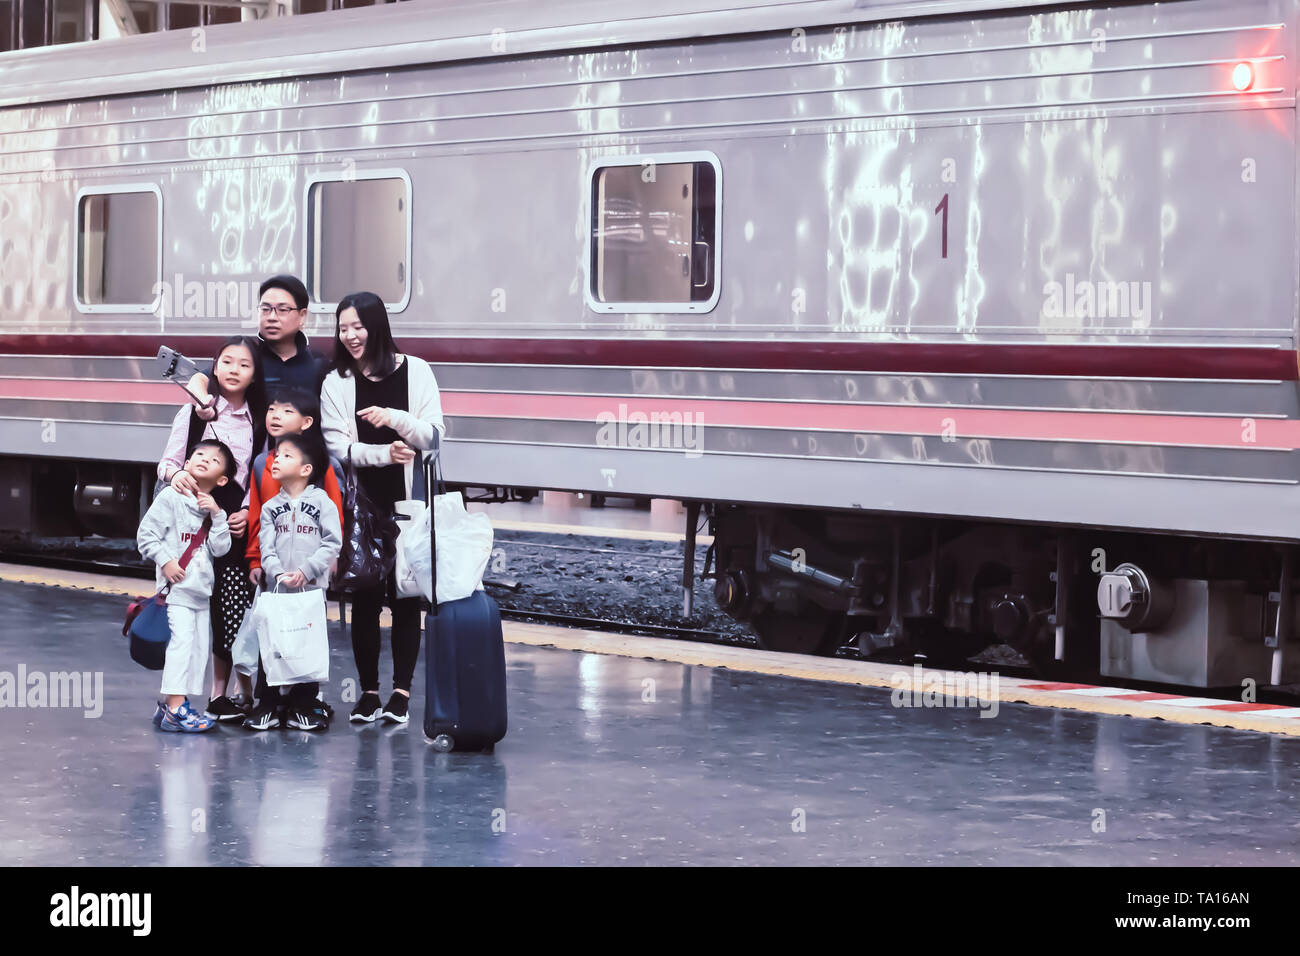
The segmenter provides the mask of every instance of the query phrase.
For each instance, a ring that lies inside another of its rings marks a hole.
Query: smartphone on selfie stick
[[[194,362],[175,350],[162,345],[158,350],[157,361],[163,378],[181,387],[199,407],[210,407],[214,399],[210,398],[206,403],[189,388],[189,381],[195,375],[204,372]]]

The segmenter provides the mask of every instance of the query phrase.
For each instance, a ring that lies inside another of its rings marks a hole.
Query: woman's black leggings
[[[379,620],[383,604],[387,603],[392,610],[391,640],[394,665],[394,688],[409,692],[419,653],[421,640],[420,598],[395,599],[391,579],[385,591],[379,590],[357,592],[353,597],[351,623],[351,637],[355,660],[362,691],[379,688],[378,668],[381,645]]]

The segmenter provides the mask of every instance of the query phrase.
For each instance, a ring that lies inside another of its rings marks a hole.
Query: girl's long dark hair
[[[253,424],[253,453],[254,457],[263,448],[266,442],[265,422],[267,410],[267,397],[260,343],[258,339],[249,336],[237,335],[225,340],[214,354],[212,382],[215,386],[216,392],[226,398],[224,389],[216,376],[216,367],[221,356],[227,349],[237,345],[242,345],[250,352],[253,364],[253,376],[244,396]]]
[[[334,336],[334,355],[331,370],[337,369],[344,378],[361,372],[360,366],[370,367],[372,374],[382,378],[390,374],[396,367],[397,347],[392,337],[390,320],[382,299],[372,292],[357,292],[345,296],[336,307],[336,326]],[[360,320],[368,333],[360,365],[353,358],[339,338],[340,316],[346,309],[355,309]]]

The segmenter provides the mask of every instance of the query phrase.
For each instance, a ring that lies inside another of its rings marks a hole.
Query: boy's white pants
[[[166,652],[161,684],[161,694],[169,695],[202,696],[205,689],[205,677],[211,654],[210,612],[208,607],[192,608],[167,603],[167,613],[171,634]]]

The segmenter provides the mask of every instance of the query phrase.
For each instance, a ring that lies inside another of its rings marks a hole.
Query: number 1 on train
[[[936,207],[935,212],[936,216],[942,212],[941,240],[941,257],[946,259],[947,255],[948,210],[948,195],[946,192],[940,202]]]

